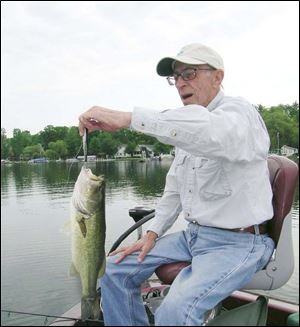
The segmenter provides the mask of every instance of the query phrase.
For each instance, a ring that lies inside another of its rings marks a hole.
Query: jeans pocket
[[[271,258],[274,251],[275,244],[272,238],[264,235],[265,236],[261,236],[262,238],[262,242],[265,247],[264,252],[261,258],[258,262],[257,265],[257,271],[261,270],[269,263],[270,259]]]

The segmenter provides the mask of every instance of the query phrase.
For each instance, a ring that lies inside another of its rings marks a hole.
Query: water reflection
[[[50,163],[45,164],[15,164],[8,166],[1,166],[1,191],[2,195],[9,193],[9,189],[13,184],[17,195],[23,195],[23,190],[29,191],[37,186],[44,189],[46,188],[48,192],[57,192],[60,187],[63,193],[73,187],[83,163],[75,163],[71,164],[63,163]],[[104,175],[106,180],[107,192],[109,194],[119,188],[132,187],[134,192],[145,197],[152,197],[159,196],[163,192],[165,177],[169,167],[168,165],[162,165],[158,162],[145,162],[141,163],[137,161],[116,161],[104,162],[88,163],[87,166],[92,169],[93,173],[97,175]]]
[[[137,194],[146,197],[158,196],[162,194],[164,186],[166,174],[170,165],[164,165],[156,161],[143,162],[133,161],[114,161],[106,162],[102,162],[88,163],[87,166],[91,168],[94,174],[100,175],[104,175],[107,183],[108,192],[117,188],[132,187]],[[70,164],[63,162],[51,162],[46,164],[35,164],[19,163],[8,165],[1,165],[1,194],[4,195],[8,193],[13,184],[17,194],[24,190],[29,190],[34,188],[38,183],[39,187],[46,188],[50,193],[52,189],[55,193],[59,187],[63,190],[63,187],[70,188],[70,185],[74,185],[83,163],[76,163]],[[295,193],[295,200],[293,206],[297,209],[299,197],[299,183]]]
[[[80,301],[80,291],[78,280],[69,278],[68,273],[70,261],[70,239],[60,232],[63,225],[69,215],[69,203],[74,184],[78,176],[83,163],[50,163],[44,164],[30,164],[24,163],[8,165],[1,165],[1,233],[2,237],[1,252],[1,299],[3,308],[19,311],[36,312],[59,315]],[[119,161],[87,163],[95,175],[105,175],[106,183],[107,250],[115,240],[128,228],[134,223],[128,215],[128,210],[138,203],[154,207],[156,202],[163,192],[166,175],[170,165],[157,162]],[[298,289],[299,263],[298,259],[299,199],[299,186],[297,186],[293,208],[293,219],[295,251],[297,260],[293,277],[286,287],[275,293],[278,297],[295,302],[299,301]],[[41,325],[28,317],[16,316],[12,319],[1,318],[2,325]],[[183,218],[174,224],[183,229],[185,225]],[[135,233],[132,238],[136,237]]]

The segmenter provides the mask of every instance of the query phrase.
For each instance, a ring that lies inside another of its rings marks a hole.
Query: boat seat
[[[293,201],[293,197],[298,177],[298,165],[286,157],[275,155],[268,156],[268,165],[273,194],[273,203],[274,215],[272,219],[267,222],[267,230],[269,234],[275,242],[275,247],[274,252],[270,260],[266,266],[255,274],[253,278],[248,284],[244,286],[244,289],[274,290],[280,287],[286,283],[292,275],[294,268],[294,259],[292,237],[292,222],[291,209]],[[190,264],[190,262],[177,262],[162,265],[156,269],[156,275],[164,284],[172,284],[177,275],[182,269]]]

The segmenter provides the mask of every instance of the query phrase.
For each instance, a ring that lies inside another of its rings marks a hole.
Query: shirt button
[[[192,190],[189,190],[189,193],[192,193]]]
[[[176,130],[173,130],[170,132],[171,136],[175,137],[177,134]]]
[[[144,129],[145,128],[145,124],[143,123],[141,123],[141,129]]]

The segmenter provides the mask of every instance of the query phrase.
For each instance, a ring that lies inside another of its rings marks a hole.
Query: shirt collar
[[[221,90],[220,90],[215,97],[208,105],[207,107],[206,107],[208,111],[212,111],[216,108],[219,103],[223,98],[224,96],[224,92]]]

